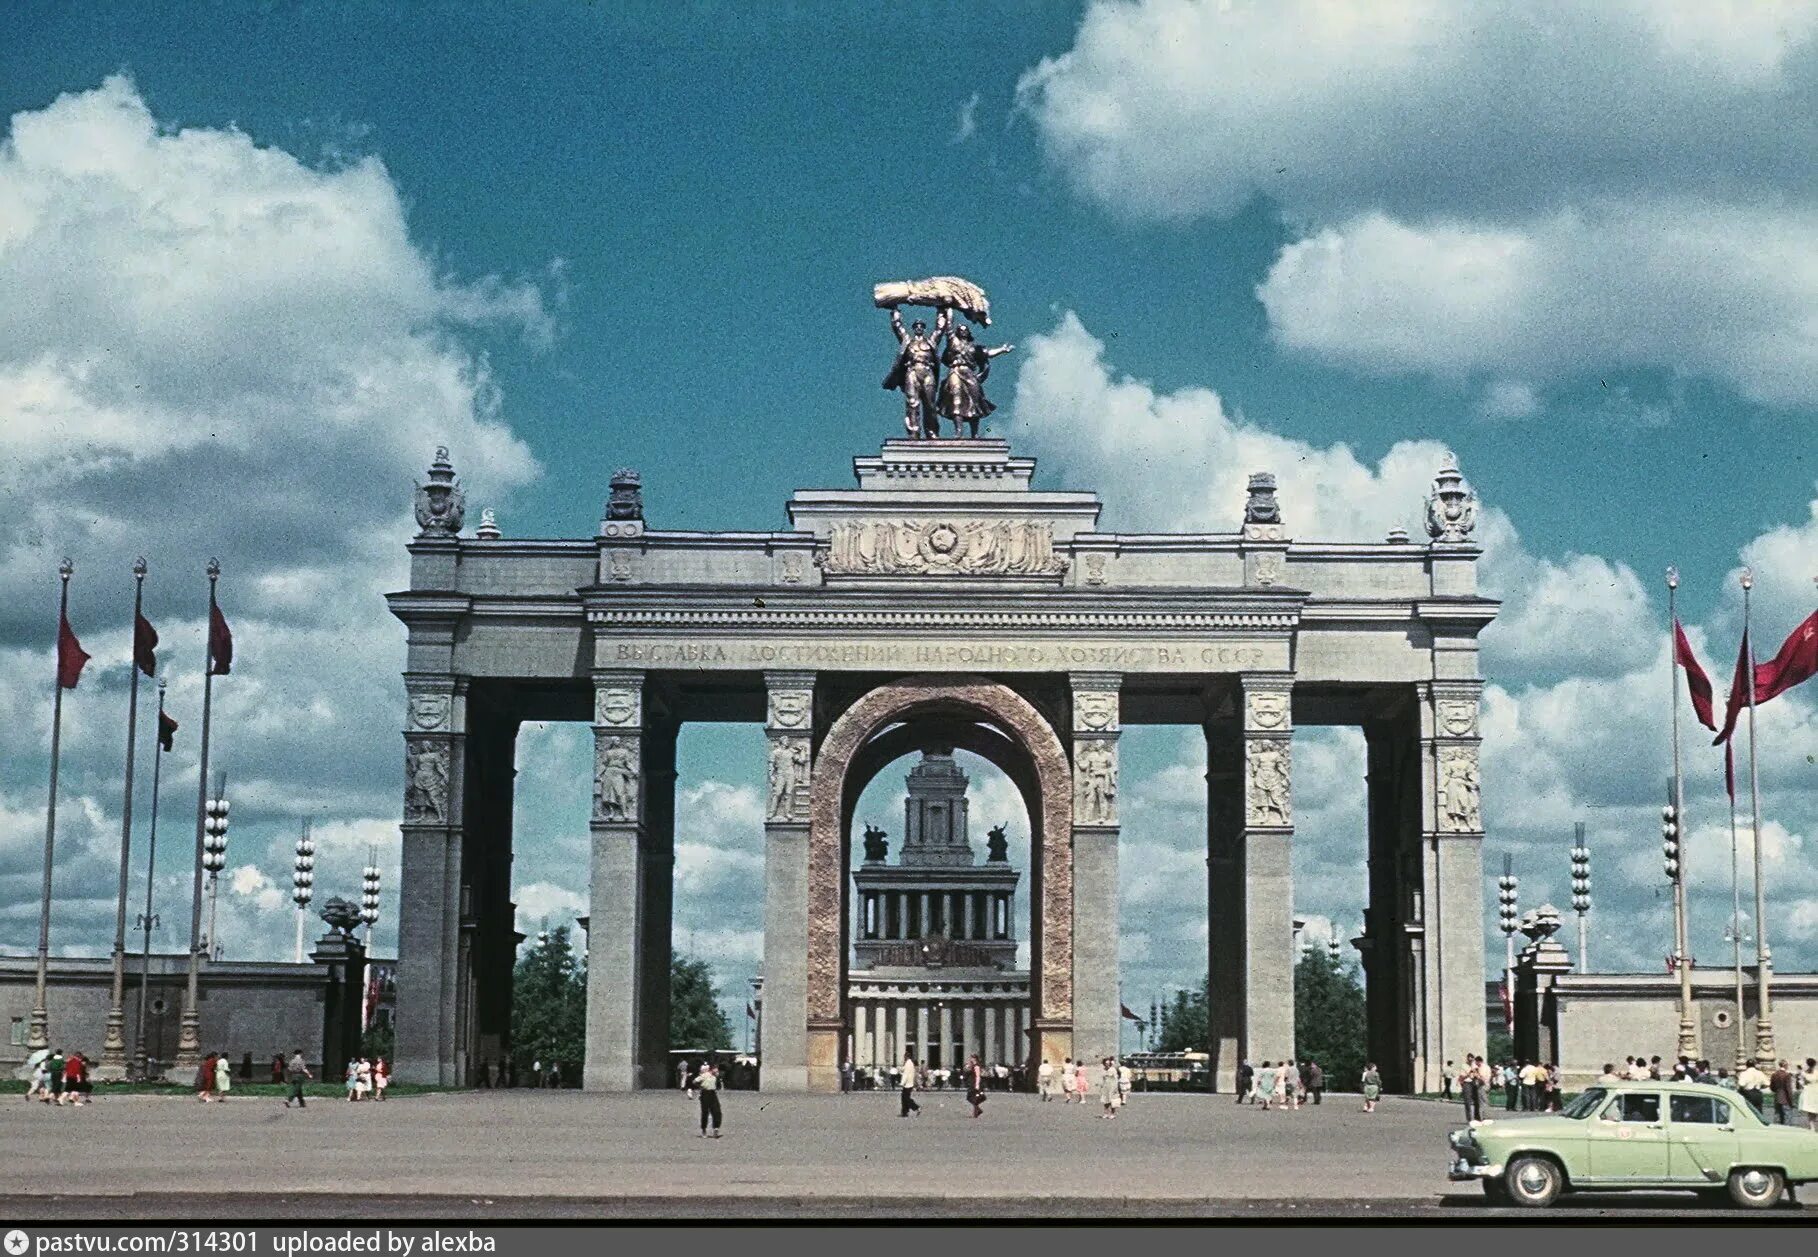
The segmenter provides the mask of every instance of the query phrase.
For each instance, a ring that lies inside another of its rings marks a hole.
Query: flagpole
[[[49,1048],[47,994],[48,952],[57,793],[60,752],[60,728],[63,688],[60,665],[63,628],[67,621],[68,590],[74,567],[72,560],[66,557],[58,565],[61,579],[58,656],[59,672],[55,688],[50,769],[50,781],[40,907],[40,926],[37,953],[34,1004],[30,1014],[30,1024],[26,1046],[28,1052]]]
[[[213,670],[212,642],[216,605],[216,588],[220,572],[218,560],[211,558],[206,566],[209,583],[209,613],[206,631],[210,640],[205,652],[204,693],[202,716],[194,856],[193,861],[191,926],[187,978],[179,1041],[172,1065],[181,1077],[185,1071],[193,1071],[200,1063],[199,1017],[198,1002],[203,860],[208,780]]]
[[[1732,913],[1731,930],[1735,991],[1735,1019],[1737,1033],[1734,1063],[1739,1071],[1745,1058],[1743,1028],[1746,1024],[1744,982],[1741,952],[1739,857],[1739,840],[1734,792],[1729,790],[1729,809],[1731,844],[1732,888]],[[1726,744],[1726,756],[1733,756],[1733,750]],[[1734,775],[1726,772],[1726,778]]]
[[[1747,681],[1751,805],[1758,998],[1756,1033],[1756,1058],[1772,1063],[1775,1051],[1770,992],[1771,952],[1766,934],[1764,877],[1759,797],[1756,726],[1755,656],[1750,635],[1750,600],[1753,581],[1752,569],[1744,567],[1741,579],[1744,595],[1744,625],[1747,648]]]
[[[147,571],[146,559],[139,557],[134,561],[135,593],[133,621],[134,648],[129,668],[130,682],[121,843],[116,912],[116,925],[112,957],[112,983],[110,1008],[107,1016],[102,1058],[94,1074],[99,1080],[112,1081],[124,1078],[127,1072],[126,1047],[123,1036],[126,917],[130,872],[130,850],[136,739],[136,716],[140,669],[138,662],[138,627],[142,614],[143,587]]]
[[[1675,566],[1668,566],[1666,575],[1669,597],[1669,658],[1671,673],[1671,709],[1672,783],[1674,818],[1678,836],[1676,868],[1673,878],[1673,903],[1675,926],[1675,966],[1679,980],[1678,1056],[1690,1058],[1697,1057],[1696,1025],[1692,1010],[1686,865],[1689,835],[1685,814],[1680,735],[1680,669],[1677,645],[1678,623],[1675,598],[1680,576]]]
[[[149,1061],[145,1032],[147,1009],[151,936],[156,920],[152,912],[155,877],[155,862],[159,793],[161,777],[163,722],[165,707],[166,680],[161,676],[158,680],[158,742],[154,750],[154,779],[151,806],[145,910],[139,922],[143,934],[135,1053],[136,1073],[141,1079],[148,1076]]]

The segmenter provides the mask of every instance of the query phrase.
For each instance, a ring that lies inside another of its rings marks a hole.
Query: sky
[[[913,22],[886,4],[217,5],[11,4],[0,24],[0,689],[0,951],[35,947],[47,782],[58,558],[76,560],[71,618],[95,660],[66,705],[51,946],[59,954],[107,952],[119,848],[133,556],[143,554],[180,739],[162,774],[158,945],[182,946],[208,557],[219,556],[239,654],[217,690],[215,754],[235,802],[220,937],[230,957],[288,955],[290,847],[307,817],[319,842],[317,893],[353,896],[371,850],[387,878],[377,946],[395,946],[403,634],[379,596],[404,584],[412,486],[438,443],[450,446],[471,510],[492,506],[507,536],[591,536],[614,468],[638,467],[653,528],[777,528],[792,489],[850,485],[850,461],[899,428],[900,404],[877,388],[895,348],[869,290],[880,279],[959,273],[984,284],[1011,355],[992,373],[993,429],[1039,460],[1040,485],[1099,491],[1107,530],[1232,529],[1249,471],[1274,470],[1293,536],[1367,541],[1418,523],[1430,479],[1450,451],[1482,498],[1483,587],[1505,605],[1482,639],[1487,946],[1498,955],[1492,877],[1510,856],[1527,906],[1569,900],[1566,851],[1581,820],[1594,854],[1593,965],[1656,972],[1671,934],[1657,823],[1669,767],[1666,565],[1682,570],[1680,614],[1722,694],[1741,630],[1740,568],[1754,567],[1756,641],[1766,654],[1818,601],[1818,4],[1670,3],[972,3],[930,3]],[[1123,742],[1122,983],[1133,1008],[1204,974],[1203,745],[1176,729],[1134,729]],[[736,1024],[761,951],[761,733],[738,726],[683,734],[675,943],[712,961]],[[1761,708],[1762,845],[1777,966],[1818,969],[1818,693],[1809,686]],[[1362,741],[1342,728],[1299,735],[1294,899],[1311,937],[1355,932],[1363,895]],[[584,912],[588,762],[584,730],[552,725],[522,735],[515,891],[525,931]],[[1728,962],[1729,830],[1714,753],[1688,736],[1688,869],[1697,962]],[[1027,831],[1004,780],[975,762],[975,811]],[[860,810],[900,830],[901,771],[874,782]],[[150,759],[141,753],[133,841],[145,852]]]

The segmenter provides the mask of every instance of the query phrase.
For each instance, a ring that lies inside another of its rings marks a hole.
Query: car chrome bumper
[[[1448,1177],[1451,1182],[1466,1182],[1497,1178],[1502,1176],[1504,1169],[1503,1165],[1487,1164],[1472,1164],[1459,1157],[1452,1162]]]

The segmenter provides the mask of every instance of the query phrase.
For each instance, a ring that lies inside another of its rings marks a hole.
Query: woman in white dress
[[[229,1097],[232,1081],[231,1066],[225,1052],[216,1057],[214,1076],[215,1100],[225,1102]]]
[[[1798,1108],[1805,1119],[1808,1130],[1818,1131],[1818,1058],[1807,1058],[1801,1077],[1801,1088],[1797,1101]]]

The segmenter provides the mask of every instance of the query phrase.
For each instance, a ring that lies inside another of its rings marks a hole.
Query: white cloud
[[[971,138],[977,131],[976,116],[981,97],[979,93],[975,91],[961,104],[957,113],[955,129],[950,141],[954,144],[960,144]]]
[[[164,766],[161,856],[168,871],[185,864],[185,796],[194,799],[206,558],[222,559],[221,602],[237,636],[234,672],[215,685],[213,766],[228,772],[233,852],[273,883],[250,897],[282,900],[299,821],[314,818],[319,845],[318,894],[358,895],[358,871],[373,843],[395,893],[402,629],[385,614],[380,594],[404,584],[411,490],[436,443],[449,444],[469,489],[503,497],[538,474],[534,458],[508,426],[483,355],[467,339],[482,324],[544,344],[554,329],[538,286],[497,277],[454,278],[410,234],[404,200],[376,158],[317,168],[234,129],[162,127],[128,78],[14,116],[0,159],[0,425],[6,437],[0,479],[10,525],[0,544],[0,586],[19,595],[0,602],[0,709],[18,738],[0,769],[0,799],[39,793],[49,739],[46,597],[54,598],[57,557],[75,557],[71,618],[96,659],[66,704],[56,937],[77,938],[77,902],[111,903],[119,824],[132,557],[148,557],[147,615],[160,629],[170,712],[184,725]],[[37,894],[8,885],[0,920],[5,946],[29,942]],[[233,932],[221,929],[240,955],[288,953],[287,930]],[[141,845],[149,806],[148,749],[140,749],[136,817]],[[70,807],[80,797],[104,812],[87,843]],[[148,746],[152,692],[141,691],[140,729]],[[395,928],[394,899],[382,908],[380,946]],[[168,890],[183,902],[188,878],[176,877]]]
[[[1511,1],[1377,3],[1149,0],[1090,5],[1069,51],[1025,73],[1017,94],[1052,162],[1083,195],[1123,215],[1176,220],[1229,215],[1264,197],[1296,232],[1257,289],[1280,345],[1373,374],[1419,373],[1460,384],[1488,380],[1480,411],[1496,419],[1535,413],[1535,385],[1576,374],[1638,369],[1712,378],[1761,403],[1795,407],[1818,399],[1818,179],[1806,157],[1818,139],[1818,4],[1634,3],[1536,7]],[[1604,417],[1661,423],[1671,409],[1635,401]]]
[[[1530,379],[1647,368],[1713,378],[1758,402],[1797,406],[1818,400],[1818,206],[1797,209],[1770,203],[1739,209],[1708,201],[1613,202],[1565,210],[1509,226],[1398,220],[1373,211],[1283,248],[1257,292],[1279,344],[1370,373],[1421,373],[1443,378],[1509,373]],[[1520,393],[1500,394],[1502,414],[1522,413]]]

